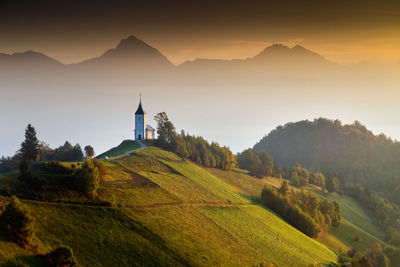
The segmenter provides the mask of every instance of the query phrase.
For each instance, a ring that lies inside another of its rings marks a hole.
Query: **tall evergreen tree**
[[[20,170],[19,181],[23,183],[27,183],[32,184],[33,178],[30,168],[31,168],[32,161],[36,161],[38,159],[40,152],[39,146],[39,142],[36,136],[36,132],[34,127],[29,123],[25,131],[25,140],[22,142],[20,151],[22,155],[22,159],[21,159],[19,168]]]
[[[23,160],[25,160],[29,162],[37,160],[40,152],[39,145],[39,141],[36,136],[36,132],[34,127],[30,124],[29,123],[25,131],[25,139],[21,146],[20,153],[21,151]]]

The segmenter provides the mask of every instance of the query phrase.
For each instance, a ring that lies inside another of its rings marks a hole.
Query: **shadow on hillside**
[[[23,255],[21,256],[17,256],[8,260],[8,262],[9,264],[4,265],[6,266],[43,266],[43,263],[39,257],[34,255]]]

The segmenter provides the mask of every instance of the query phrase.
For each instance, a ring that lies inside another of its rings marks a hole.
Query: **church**
[[[142,106],[141,99],[137,110],[135,113],[135,131],[134,129],[135,135],[135,140],[143,140],[154,139],[155,137],[155,129],[151,126],[147,124],[146,123],[146,113],[143,108]]]

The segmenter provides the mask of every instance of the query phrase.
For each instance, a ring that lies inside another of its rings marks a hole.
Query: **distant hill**
[[[173,154],[155,147],[150,147],[112,162],[104,161],[102,182],[98,191],[99,197],[112,205],[109,206],[88,204],[86,200],[74,199],[72,203],[54,203],[25,200],[35,218],[37,241],[44,252],[60,244],[71,246],[79,262],[84,266],[153,266],[161,264],[165,266],[249,266],[271,263],[278,266],[307,266],[311,264],[326,264],[336,261],[336,254],[328,248],[298,231],[272,212],[253,201],[257,198],[266,182],[249,176],[232,172],[202,168]],[[29,253],[6,241],[0,234],[0,264],[11,258],[17,258],[34,263],[34,257]],[[13,187],[17,177],[16,173],[0,176],[0,190],[4,190],[6,184]],[[232,180],[226,177],[233,174]]]
[[[400,143],[392,140],[381,134],[376,136],[364,126],[357,122],[351,125],[342,125],[339,120],[331,120],[320,118],[313,121],[308,120],[285,124],[284,126],[279,126],[255,144],[254,149],[258,151],[265,150],[270,153],[280,166],[290,167],[297,162],[309,169],[326,173],[335,173],[345,181],[367,185],[378,191],[391,192],[400,186]],[[395,201],[399,204],[397,196]]]
[[[53,72],[55,70],[62,70],[66,67],[62,63],[47,56],[41,53],[33,51],[27,51],[25,52],[21,52],[10,54],[0,54],[0,71],[2,76],[6,75],[20,74],[27,71],[43,73],[48,72]]]

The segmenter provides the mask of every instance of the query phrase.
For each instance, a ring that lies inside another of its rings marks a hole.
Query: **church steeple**
[[[137,111],[135,113],[136,115],[141,114],[146,114],[146,113],[143,109],[141,101],[141,93],[140,96],[140,101]]]

